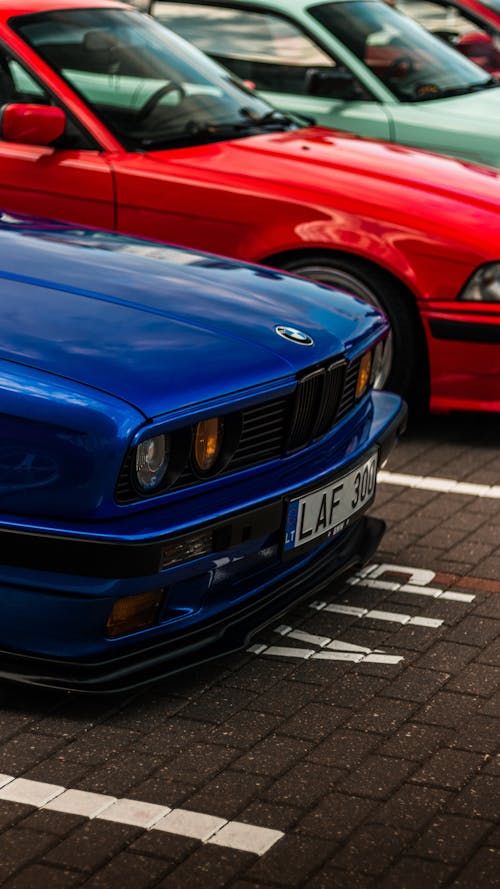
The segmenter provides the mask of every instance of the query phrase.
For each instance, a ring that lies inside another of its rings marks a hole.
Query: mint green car
[[[273,105],[286,112],[298,114],[319,125],[422,148],[500,168],[500,83],[481,69],[382,0],[335,0],[321,3],[302,0],[152,0],[147,9],[164,24],[185,37],[259,91]]]

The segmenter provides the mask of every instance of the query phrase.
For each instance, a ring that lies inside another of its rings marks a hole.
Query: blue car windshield
[[[429,33],[411,19],[379,0],[345,0],[345,2],[330,2],[309,7],[309,13],[314,18],[352,51],[391,91],[400,101],[418,101],[435,99],[477,91],[496,84],[492,78],[458,52]]]
[[[249,90],[236,78],[179,37],[148,17],[134,11],[90,8],[58,10],[13,18],[9,24],[85,101],[129,150],[136,150],[197,144],[252,134],[264,128],[285,129],[290,121]]]

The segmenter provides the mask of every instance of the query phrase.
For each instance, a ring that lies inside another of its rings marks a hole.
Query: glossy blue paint
[[[66,238],[63,232],[24,230],[22,239],[8,227],[0,228],[0,264],[3,286],[9,288],[16,310],[0,311],[0,358],[15,360],[108,392],[131,403],[148,418],[169,412],[193,404],[283,378],[315,362],[345,351],[351,353],[384,327],[379,314],[370,307],[323,286],[288,277],[279,272],[189,251],[92,232],[82,232]],[[307,353],[278,336],[274,329],[277,323],[304,328],[316,341]],[[197,360],[200,350],[204,353],[202,367]],[[44,312],[38,311],[43,298]]]
[[[124,237],[6,216],[0,222],[0,492],[0,543],[4,557],[0,570],[0,649],[69,658],[96,656],[189,632],[247,601],[257,601],[262,592],[309,566],[326,547],[341,549],[351,530],[286,563],[279,560],[280,527],[183,565],[138,576],[92,575],[83,565],[36,567],[31,548],[57,540],[62,550],[76,541],[124,546],[148,543],[217,522],[227,522],[258,507],[285,502],[286,497],[316,487],[349,469],[375,448],[391,446],[403,418],[399,397],[373,391],[324,437],[301,451],[265,464],[125,506],[115,503],[114,490],[127,449],[142,438],[294,392],[297,372],[335,356],[351,359],[387,332],[386,321],[375,309],[345,294],[271,270]],[[154,589],[168,590],[157,626],[111,642],[105,636],[105,622],[116,598]],[[306,349],[277,335],[274,328],[283,323],[311,335],[315,343]],[[9,539],[15,540],[22,559],[9,561]]]

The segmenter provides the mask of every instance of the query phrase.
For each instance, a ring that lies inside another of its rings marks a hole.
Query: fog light
[[[106,636],[111,637],[116,637],[147,628],[156,623],[163,600],[165,590],[161,589],[153,591],[124,597],[114,603],[106,624]]]
[[[195,468],[201,473],[209,472],[214,466],[220,454],[223,439],[224,423],[223,419],[215,417],[200,422],[196,425],[194,447],[194,458]]]
[[[356,389],[356,398],[358,399],[363,395],[367,388],[370,378],[372,359],[372,352],[367,352],[362,356],[358,373],[358,377]]]
[[[167,543],[163,546],[160,570],[163,570],[177,564],[198,558],[211,553],[213,549],[212,540],[212,531],[207,531],[187,536]]]

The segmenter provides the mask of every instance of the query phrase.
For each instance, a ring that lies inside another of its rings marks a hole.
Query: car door
[[[312,123],[333,128],[344,129],[367,136],[386,139],[391,138],[389,117],[384,106],[373,97],[346,66],[325,51],[291,19],[270,11],[248,7],[236,9],[224,4],[203,5],[198,3],[159,0],[151,4],[150,10],[157,19],[205,52],[260,92],[269,103],[286,112],[302,115]]]
[[[111,169],[104,155],[72,117],[68,115],[65,134],[54,145],[38,145],[7,141],[0,135],[0,208],[8,210],[46,216],[71,222],[113,228],[115,220],[114,191]],[[57,104],[53,96],[36,75],[4,48],[0,45],[0,105],[15,104],[29,104],[46,105]]]

